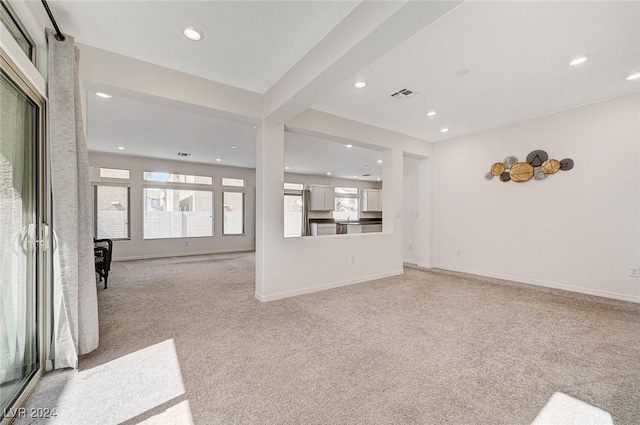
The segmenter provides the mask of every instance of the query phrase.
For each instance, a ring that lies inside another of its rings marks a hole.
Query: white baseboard
[[[355,284],[390,277],[404,274],[404,270],[395,271],[376,275],[371,275],[363,277],[319,285],[311,287],[282,292],[269,295],[263,295],[256,292],[254,296],[258,301],[265,302],[273,301],[292,297],[321,291]]]
[[[111,261],[128,261],[132,260],[153,259],[174,257],[189,256],[203,255],[214,254],[231,253],[242,252],[252,252],[255,250],[252,248],[238,248],[236,249],[225,249],[205,251],[189,252],[170,253],[162,254],[155,254],[138,256],[118,257],[114,257]]]
[[[486,277],[495,278],[520,283],[562,290],[613,299],[636,303],[640,303],[640,296],[629,295],[612,292],[573,286],[557,283],[519,277],[470,269],[460,267],[444,265],[433,265],[434,268],[464,273]]]

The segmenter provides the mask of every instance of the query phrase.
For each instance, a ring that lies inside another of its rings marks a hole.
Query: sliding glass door
[[[44,223],[46,218],[45,188],[42,135],[43,101],[28,85],[4,55],[0,55],[0,407],[5,419],[16,415],[14,408],[24,393],[43,372],[44,286],[46,261],[48,238],[44,237]]]

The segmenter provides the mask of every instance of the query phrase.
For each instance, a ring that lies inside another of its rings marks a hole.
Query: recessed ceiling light
[[[223,160],[220,158],[216,158],[215,160],[216,162],[220,162]]]
[[[440,131],[440,132],[445,133],[449,131],[449,129],[447,128],[442,128]]]
[[[288,166],[283,167],[287,170],[288,170],[291,168]]]
[[[381,178],[377,178],[377,181],[381,181]]]
[[[426,114],[428,117],[432,117],[438,114],[437,113],[436,111],[431,111]]]
[[[257,129],[257,125],[253,125],[253,128],[256,129]]]
[[[351,148],[354,146],[350,144],[348,144],[347,143],[346,148]]]
[[[588,59],[589,58],[585,56],[574,59],[570,62],[569,63],[570,66],[576,66],[585,63]]]
[[[358,178],[358,176],[356,175],[354,175],[353,178]]]
[[[230,145],[229,147],[232,149],[237,149],[237,146],[235,145]]]
[[[626,76],[626,80],[630,80],[628,81],[640,79],[640,72],[637,72],[632,74],[627,77]]]
[[[332,173],[331,172],[327,172],[326,175],[331,175]]]
[[[384,160],[378,160],[377,163],[381,164],[383,161]]]
[[[203,36],[202,32],[191,26],[188,26],[183,29],[183,32],[184,36],[193,41],[197,41],[203,38]]]
[[[359,81],[354,84],[354,87],[359,89],[363,88],[367,86],[367,82],[365,81]]]
[[[125,150],[126,148],[122,146],[117,146],[115,147],[119,150]]]
[[[101,98],[107,99],[112,98],[112,95],[102,92],[96,92],[96,96],[100,97]]]

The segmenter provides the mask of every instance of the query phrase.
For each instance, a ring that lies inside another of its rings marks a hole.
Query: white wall
[[[402,178],[403,152],[409,152],[416,155],[427,156],[431,154],[431,144],[420,140],[309,109],[287,123],[287,130],[335,141],[347,141],[357,146],[372,146],[385,149],[383,153],[383,233],[320,236],[312,238],[283,238],[283,204],[281,200],[284,177],[284,126],[265,122],[260,126],[257,141],[257,179],[258,195],[256,216],[257,220],[256,269],[256,299],[267,301],[403,273],[402,264],[402,193],[403,189]]]
[[[640,264],[640,94],[635,94],[549,115],[434,145],[434,267],[444,268],[640,302],[640,279],[628,277],[628,267]],[[552,159],[573,158],[576,167],[570,171],[560,171],[544,180],[521,183],[484,180],[484,175],[493,164],[512,154],[522,161],[534,149],[544,149]]]
[[[89,162],[92,167],[118,168],[131,170],[131,193],[130,197],[131,221],[131,241],[114,241],[114,259],[148,258],[206,253],[245,251],[255,249],[255,170],[242,168],[176,161],[172,161],[113,154],[89,152]],[[214,176],[214,237],[209,237],[143,240],[143,184],[142,175],[143,171],[160,171],[209,176]],[[245,234],[238,236],[222,236],[222,185],[220,180],[224,177],[246,179],[245,212]]]

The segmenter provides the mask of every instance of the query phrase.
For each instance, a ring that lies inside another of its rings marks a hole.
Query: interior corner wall
[[[435,267],[632,301],[640,303],[640,279],[629,277],[629,267],[640,265],[640,94],[636,93],[436,144],[434,150],[433,258]],[[483,177],[492,164],[512,155],[524,162],[528,152],[542,148],[554,159],[573,158],[576,167],[569,171],[560,171],[540,181],[532,180],[523,183],[501,182],[498,178],[488,181]]]
[[[180,161],[175,161],[105,153],[89,152],[89,163],[93,167],[129,169],[131,173],[130,186],[130,221],[131,239],[114,241],[114,260],[122,260],[229,252],[250,251],[255,249],[255,170],[251,169]],[[143,188],[152,185],[142,181],[143,171],[159,171],[209,176],[213,176],[214,184],[212,188],[214,195],[214,237],[155,239],[143,240],[143,221],[144,209]],[[223,178],[241,178],[246,180],[245,195],[245,233],[241,235],[222,235],[222,187],[221,180]]]
[[[264,122],[258,134],[257,143],[257,189],[256,296],[259,301],[269,301],[341,286],[402,274],[402,149],[388,149],[383,152],[383,231],[379,233],[288,238],[284,238],[283,202],[284,162],[284,126]],[[390,145],[394,139],[385,138]]]

